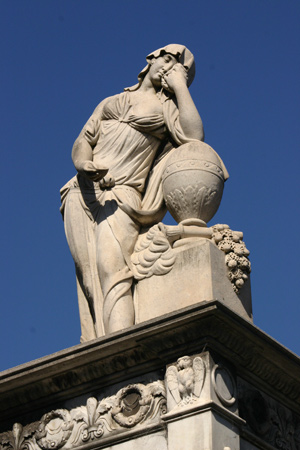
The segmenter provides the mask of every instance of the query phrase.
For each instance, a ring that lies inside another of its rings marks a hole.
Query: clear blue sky
[[[195,55],[197,75],[190,90],[204,122],[206,140],[222,157],[230,173],[219,212],[210,223],[227,223],[235,230],[243,231],[246,243],[251,253],[254,321],[256,325],[296,353],[300,354],[299,298],[300,286],[299,203],[300,35],[300,2],[296,0],[187,0],[115,1],[93,0],[2,0],[0,24],[1,36],[1,153],[2,157],[1,190],[1,286],[0,371],[77,344],[80,337],[80,329],[73,262],[69,252],[59,211],[59,189],[75,174],[70,155],[73,143],[86,120],[101,99],[117,93],[136,82],[137,75],[145,64],[145,56],[152,50],[173,42],[185,44]]]

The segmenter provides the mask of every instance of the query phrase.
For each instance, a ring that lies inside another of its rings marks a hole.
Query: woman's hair
[[[187,83],[189,87],[194,79],[195,73],[195,64],[193,55],[185,46],[177,44],[170,44],[166,46],[156,50],[148,55],[147,54],[146,60],[148,64],[138,75],[138,84],[124,90],[134,91],[138,89],[142,83],[145,76],[149,70],[151,61],[153,58],[157,58],[165,54],[170,54],[176,58],[178,62],[184,66],[187,71],[188,76]]]

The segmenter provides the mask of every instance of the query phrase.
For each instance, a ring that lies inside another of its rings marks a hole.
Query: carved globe
[[[220,204],[223,192],[224,182],[224,175],[220,159],[215,151],[208,145],[200,141],[195,141],[183,145],[173,150],[168,158],[162,178],[164,199],[168,209],[172,216],[178,223],[190,219],[197,219],[203,222],[204,227],[215,214]]]

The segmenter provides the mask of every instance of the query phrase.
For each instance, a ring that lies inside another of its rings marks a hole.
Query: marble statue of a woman
[[[183,45],[171,44],[147,55],[147,65],[138,76],[138,84],[117,95],[107,98],[98,105],[74,143],[71,157],[78,173],[61,189],[66,236],[75,263],[82,334],[82,342],[134,325],[134,310],[132,296],[133,276],[130,257],[137,239],[141,225],[151,225],[161,220],[165,212],[161,186],[161,176],[165,161],[173,148],[195,140],[204,140],[202,122],[188,90],[195,73],[194,57]]]

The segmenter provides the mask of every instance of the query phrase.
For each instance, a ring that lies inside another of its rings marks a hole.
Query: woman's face
[[[151,80],[153,85],[157,87],[161,87],[161,79],[165,73],[172,69],[173,66],[178,63],[177,59],[172,55],[167,53],[152,60],[150,64],[149,75],[150,80]]]

